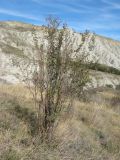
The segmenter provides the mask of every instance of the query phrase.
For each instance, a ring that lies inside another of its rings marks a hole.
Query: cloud
[[[83,24],[81,23],[76,24],[78,23],[74,24],[70,25],[70,26],[78,31],[82,30],[86,30],[87,29],[93,31],[104,29],[105,30],[109,28],[103,24],[99,25],[101,24],[93,23],[94,24],[86,23]]]
[[[102,32],[100,33],[104,32],[108,32],[111,33],[111,31],[119,30],[120,26],[120,24],[116,23],[106,23],[106,21],[100,20],[98,21],[93,22],[95,21],[90,22],[92,23],[88,22],[84,22],[84,23],[78,21],[74,22],[70,21],[72,22],[69,22],[69,26],[78,31],[83,31],[87,29],[94,32],[94,31],[97,32]]]
[[[66,11],[66,12],[77,13],[87,13],[85,14],[90,13],[94,12],[89,8],[86,6],[81,6],[83,5],[79,6],[79,8],[75,6],[66,5],[64,4],[65,5],[62,4],[58,6],[60,7]]]
[[[87,6],[77,2],[78,0],[73,0],[75,1],[71,0],[72,1],[65,0],[67,1],[60,0],[56,1],[56,2],[52,0],[32,0],[32,2],[37,3],[43,6],[56,9],[61,12],[62,11],[74,13],[91,13],[94,11],[92,10],[96,10],[94,8]],[[74,2],[76,1],[76,3]]]
[[[112,9],[120,9],[120,3],[113,1],[115,2],[108,0],[102,0],[102,2],[110,6],[107,8]]]
[[[23,13],[13,10],[6,9],[2,8],[0,8],[0,13],[13,16],[20,17],[33,20],[41,20],[39,18],[33,15]]]

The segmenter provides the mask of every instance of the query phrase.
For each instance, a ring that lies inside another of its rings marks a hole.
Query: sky
[[[39,25],[45,24],[45,19],[48,15],[52,15],[60,18],[63,22],[68,24],[68,26],[79,32],[83,32],[86,29],[101,35],[115,39],[120,41],[120,0],[0,0],[0,21],[4,21],[8,20],[25,22],[34,24]]]

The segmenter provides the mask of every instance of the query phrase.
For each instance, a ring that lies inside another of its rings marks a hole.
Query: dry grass
[[[74,101],[73,106],[67,109],[62,115],[58,125],[55,130],[54,137],[56,141],[50,148],[45,144],[41,144],[39,137],[36,133],[35,114],[35,110],[33,106],[32,96],[27,88],[19,85],[14,86],[8,85],[1,85],[0,88],[0,159],[3,160],[119,160],[120,154],[120,112],[118,112],[118,107],[120,110],[120,105],[116,103],[113,107],[111,102],[116,96],[119,100],[119,93],[116,91],[109,90],[102,92],[98,92],[98,94],[101,98],[101,100],[104,99],[101,103],[97,104],[97,99],[90,102],[86,102]]]
[[[88,159],[88,157],[91,157],[91,159],[99,160],[103,159],[108,160],[112,159],[113,160],[118,160],[120,155],[120,114],[115,113],[112,109],[108,109],[108,107],[103,105],[101,106],[97,104],[92,102],[87,104],[76,101],[74,105],[73,109],[71,113],[73,115],[71,119],[68,118],[65,122],[61,123],[58,127],[56,135],[60,137],[60,140],[61,144],[60,148],[64,148],[65,146],[65,152],[69,152],[69,155],[71,154],[71,158],[76,157],[75,159],[84,159],[84,158]]]
[[[32,98],[32,95],[27,87],[23,87],[25,86],[18,84],[16,85],[0,85],[0,89],[1,93],[6,93],[12,96],[17,96],[18,97],[27,99],[27,100]]]

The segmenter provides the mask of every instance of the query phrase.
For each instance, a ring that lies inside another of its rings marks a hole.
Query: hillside
[[[90,160],[119,160],[120,154],[120,92],[116,90],[108,89],[104,89],[89,91],[87,102],[81,102],[77,100],[74,101],[74,105],[70,108],[65,108],[62,113],[57,126],[54,131],[54,140],[49,146],[40,143],[39,135],[37,135],[36,110],[33,104],[32,97],[28,89],[20,85],[0,85],[0,159],[3,160]]]
[[[79,82],[78,78],[73,85],[73,89],[69,90],[64,84],[64,92],[62,93],[59,85],[52,90],[49,88],[45,90],[49,84],[45,85],[46,83],[44,80],[46,77],[36,82],[44,83],[42,87],[38,84],[38,92],[36,95],[36,86],[30,85],[31,83],[27,85],[22,84],[20,80],[16,76],[21,73],[20,78],[24,77],[21,71],[16,66],[13,66],[13,58],[15,64],[20,57],[20,63],[24,58],[24,61],[21,69],[26,71],[25,64],[27,64],[25,57],[31,57],[38,51],[34,43],[32,33],[33,29],[33,25],[19,22],[5,21],[7,22],[0,22],[0,99],[0,160],[120,160],[120,42],[116,41],[97,35],[95,37],[95,46],[94,50],[89,52],[89,60],[94,61],[90,67],[89,63],[82,65],[89,68],[91,81],[84,87],[89,87],[79,96],[74,93],[76,85],[76,81]],[[68,29],[70,37],[76,50],[81,42],[81,33],[77,33],[72,30]],[[34,26],[40,45],[42,43],[47,46],[44,38],[45,30],[44,26]],[[33,76],[34,70],[32,72],[29,64],[27,70],[28,68],[27,76]],[[85,49],[87,50],[89,46],[89,38],[85,43]],[[79,62],[70,59],[70,64],[79,64]],[[46,122],[52,124],[45,130],[42,129],[45,128]],[[48,131],[51,133],[49,138],[46,136]],[[54,104],[60,104],[55,109]],[[54,97],[51,101],[48,98]],[[58,103],[58,98],[62,101]],[[45,134],[41,137],[40,133]],[[80,86],[77,86],[79,92]],[[53,95],[56,91],[57,89],[57,94]],[[34,79],[31,80],[36,80],[36,74]],[[68,72],[64,72],[65,76]],[[71,92],[70,97],[68,92]],[[80,56],[81,52],[77,54]],[[94,64],[98,61],[97,65]],[[50,113],[54,110],[53,114]],[[50,79],[51,81],[56,82]]]
[[[3,83],[17,83],[20,81],[15,77],[14,73],[15,74],[18,72],[15,67],[12,66],[11,59],[12,55],[20,57],[24,55],[31,55],[35,52],[35,48],[32,35],[32,29],[33,25],[19,22],[9,21],[5,21],[7,22],[0,22],[0,56],[1,54],[0,61],[0,82]],[[97,35],[96,34],[95,41],[95,47],[94,51],[91,51],[89,55],[89,60],[97,61],[101,64],[105,64],[106,66],[110,66],[116,68],[116,69],[120,69],[120,42],[107,38]],[[70,30],[70,35],[73,42],[75,48],[76,48],[80,45],[81,41],[81,34],[77,33],[72,30]],[[39,40],[40,45],[43,40],[44,32],[44,27],[37,26],[33,26],[36,28],[36,32],[39,39]],[[111,84],[114,86],[118,84],[118,80],[117,80],[116,81],[116,76],[112,75],[108,76],[108,74],[104,74],[104,79],[107,79],[107,77],[113,77],[111,82],[111,78],[109,79],[109,83],[107,84]],[[103,80],[103,82],[102,82],[104,86],[106,85],[108,81]],[[103,77],[101,72],[99,72],[99,77]],[[86,41],[86,46],[88,45],[89,41],[89,39],[87,43]],[[113,78],[116,83],[113,83]],[[93,73],[96,75],[96,72]],[[117,75],[118,79],[120,78]]]

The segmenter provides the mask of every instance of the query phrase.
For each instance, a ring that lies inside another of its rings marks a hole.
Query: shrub
[[[109,88],[113,88],[113,85],[111,84],[106,84],[106,87]]]
[[[109,73],[113,74],[120,75],[120,70],[117,69],[113,67],[107,66],[103,64],[95,63],[91,63],[93,64],[88,65],[90,64],[87,65],[89,69],[100,71]]]
[[[116,85],[116,90],[120,90],[120,84],[118,85]]]

